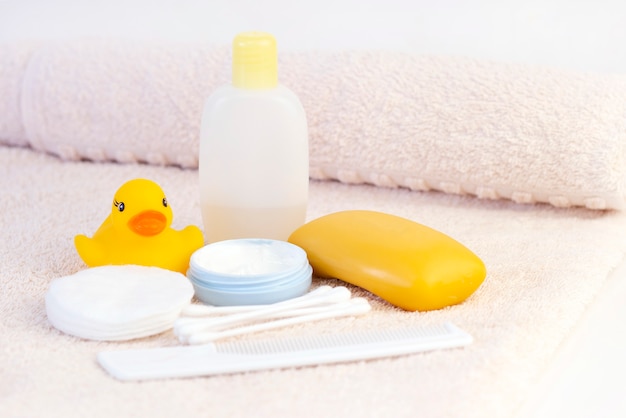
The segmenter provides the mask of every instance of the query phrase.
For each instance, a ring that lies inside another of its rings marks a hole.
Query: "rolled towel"
[[[41,49],[32,57],[23,85],[22,107],[24,123],[30,143],[34,148],[54,153],[62,158],[74,160],[87,158],[94,161],[143,162],[160,165],[177,165],[190,168],[197,167],[199,131],[203,101],[213,88],[227,81],[230,67],[228,47],[219,48],[206,45],[117,42],[99,41],[58,42]]]
[[[293,89],[302,101],[307,114],[310,134],[310,172],[312,178],[462,194],[472,194],[485,199],[507,198],[522,203],[545,202],[558,206],[585,206],[592,209],[623,209],[626,178],[626,77],[582,73],[516,64],[497,63],[465,58],[414,55],[395,52],[340,52],[280,53],[279,81]],[[23,81],[22,121],[31,146],[71,159],[133,161],[196,168],[201,114],[204,100],[218,85],[230,82],[229,46],[181,44],[76,41],[45,46],[34,53]]]
[[[29,142],[22,121],[21,105],[22,85],[25,72],[31,56],[40,43],[34,42],[22,41],[13,43],[0,43],[0,143],[19,146],[27,146]]]

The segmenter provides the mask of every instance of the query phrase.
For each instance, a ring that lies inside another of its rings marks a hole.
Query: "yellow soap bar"
[[[305,249],[315,275],[322,278],[335,278],[365,289],[399,307],[411,311],[425,311],[438,309],[460,303],[469,297],[482,283],[486,276],[486,268],[480,258],[456,240],[436,230],[404,218],[380,212],[360,210],[353,210],[329,214],[305,224],[292,233],[288,241]]]

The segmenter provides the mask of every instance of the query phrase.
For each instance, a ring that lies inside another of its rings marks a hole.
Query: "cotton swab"
[[[262,305],[263,307],[239,313],[215,318],[209,318],[201,320],[195,319],[191,321],[185,318],[181,318],[176,321],[174,325],[174,331],[176,335],[190,334],[211,327],[219,327],[223,328],[229,325],[234,325],[252,320],[257,320],[270,317],[279,312],[284,312],[298,308],[335,304],[350,299],[352,293],[345,287],[341,286],[336,288],[322,289],[319,292],[313,291],[306,295],[286,301],[270,305]]]
[[[340,304],[336,307],[312,314],[299,316],[268,322],[256,324],[215,332],[203,332],[191,333],[185,341],[189,344],[203,344],[220,339],[239,335],[249,333],[257,332],[290,325],[330,318],[334,318],[344,316],[358,315],[366,313],[370,311],[371,307],[365,298],[353,298],[344,304]]]
[[[311,315],[342,309],[355,303],[353,299],[348,300],[328,305],[310,307],[306,307],[271,313],[243,323],[251,323],[302,316]],[[219,331],[241,325],[236,323],[217,324],[204,320],[196,320],[193,327],[189,327],[181,328],[177,335],[182,339],[186,339],[190,335],[196,333],[214,331]],[[363,303],[359,301],[358,303]]]
[[[329,310],[336,307],[338,303],[326,305],[291,309],[267,314],[260,317],[256,317],[252,319],[244,321],[240,323],[252,323],[257,322],[312,314]],[[238,325],[235,323],[214,323],[204,318],[187,318],[190,322],[186,322],[178,328],[176,335],[204,331],[215,331],[224,329]]]
[[[343,286],[333,287],[327,285],[323,285],[302,296],[269,305],[249,305],[227,306],[212,306],[193,304],[186,306],[181,312],[181,316],[186,317],[203,317],[217,315],[223,315],[239,313],[250,311],[256,311],[260,309],[265,309],[271,306],[280,306],[294,302],[302,299],[320,296],[336,289],[343,288],[348,289]]]

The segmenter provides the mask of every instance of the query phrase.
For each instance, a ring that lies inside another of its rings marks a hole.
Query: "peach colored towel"
[[[280,57],[280,81],[297,92],[307,112],[310,134],[310,174],[313,179],[332,179],[347,183],[364,183],[415,190],[437,190],[454,194],[471,194],[486,199],[509,199],[521,203],[546,202],[559,207],[582,206],[593,209],[623,209],[626,184],[626,77],[569,72],[552,69],[461,58],[409,55],[400,52],[284,52]],[[201,113],[204,100],[218,85],[229,82],[229,47],[204,44],[130,43],[90,40],[78,40],[19,48],[12,44],[0,46],[0,142],[29,146],[72,160],[119,161],[196,167]]]
[[[112,193],[128,179],[144,176],[161,184],[174,211],[176,229],[191,224],[201,225],[197,171],[142,164],[121,164],[64,161],[30,149],[0,146],[0,185],[5,203],[0,225],[4,240],[0,241],[0,417],[90,418],[253,417],[319,417],[470,418],[513,417],[527,398],[541,387],[536,383],[568,335],[578,326],[626,252],[626,211],[592,211],[581,208],[561,210],[548,205],[518,205],[506,200],[490,201],[439,193],[417,193],[401,188],[395,189],[312,180],[308,210],[308,220],[338,211],[357,208],[382,211],[411,219],[450,235],[482,257],[489,273],[483,285],[465,303],[437,311],[407,312],[351,285],[354,294],[367,298],[373,309],[368,314],[352,318],[336,318],[238,337],[250,339],[380,330],[452,322],[475,337],[470,347],[364,362],[204,378],[136,383],[115,381],[95,361],[99,351],[180,345],[173,331],[132,341],[112,342],[82,340],[53,329],[46,317],[45,296],[53,280],[86,268],[73,246],[73,235],[94,232],[110,210]],[[329,284],[335,286],[343,282],[315,279],[314,285]],[[623,326],[615,320],[616,333]]]

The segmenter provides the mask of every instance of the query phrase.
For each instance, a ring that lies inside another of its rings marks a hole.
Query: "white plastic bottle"
[[[284,240],[305,221],[309,182],[308,133],[305,112],[298,98],[292,91],[278,83],[276,41],[270,34],[259,32],[246,32],[236,36],[233,43],[232,85],[221,86],[206,100],[202,120],[199,160],[200,198],[205,236],[209,243],[228,239],[243,238],[263,238]]]

